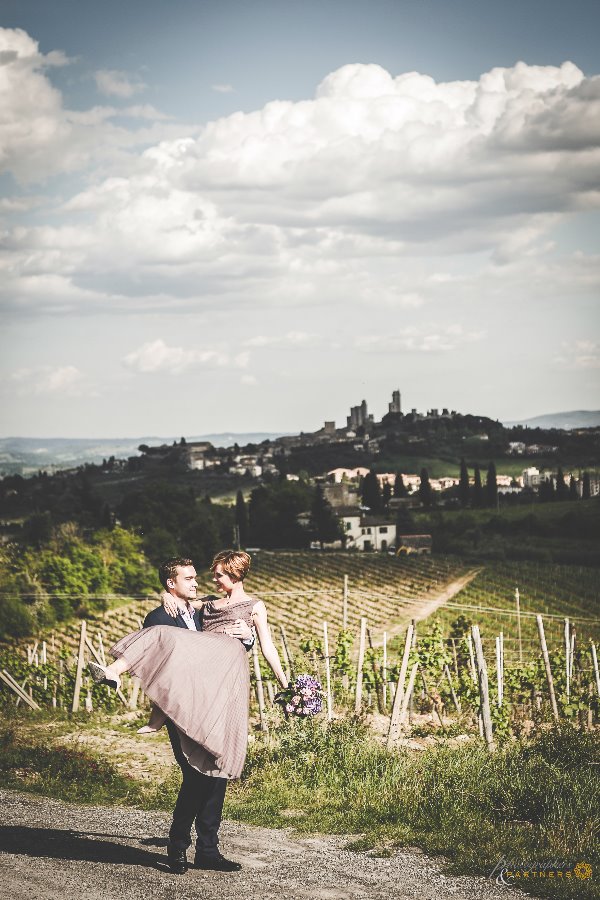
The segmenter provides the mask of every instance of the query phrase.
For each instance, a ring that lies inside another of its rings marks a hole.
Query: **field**
[[[270,702],[272,684],[266,682],[266,706],[261,716],[253,691],[249,755],[243,779],[229,790],[226,817],[270,827],[294,827],[303,832],[355,834],[352,847],[388,857],[407,844],[446,855],[455,871],[488,874],[500,859],[565,859],[570,866],[585,863],[597,870],[598,713],[588,641],[600,639],[597,611],[599,586],[594,569],[521,563],[488,563],[473,570],[454,557],[394,557],[337,553],[255,552],[248,591],[267,602],[275,642],[282,650],[281,625],[301,671],[316,671],[324,682],[323,621],[330,627],[334,720],[283,721],[281,710]],[[39,712],[15,708],[15,695],[2,686],[0,692],[5,714],[0,743],[4,749],[0,785],[87,801],[172,809],[179,781],[172,773],[166,737],[160,733],[145,744],[133,733],[145,716],[134,684],[126,679],[122,701],[107,688],[83,680],[79,713],[70,715],[81,626],[76,621],[63,630],[0,649],[0,668],[8,668],[42,706]],[[491,712],[497,751],[489,754],[479,736],[479,693],[464,639],[457,638],[454,661],[449,636],[464,631],[465,621],[480,625],[489,672]],[[410,663],[420,671],[396,745],[385,746],[406,626],[416,619],[418,641]],[[137,599],[86,623],[89,642],[96,651],[136,627],[157,598]],[[554,729],[534,615],[543,614],[561,721]],[[599,898],[596,883],[573,881],[556,893],[541,882],[528,888],[547,897]],[[569,698],[564,681],[564,616],[576,630],[576,657]],[[502,630],[506,646],[506,683],[503,707],[498,704],[495,636]],[[360,616],[366,616],[371,639],[358,685],[356,660]],[[519,667],[514,587],[520,592],[523,662]],[[387,676],[382,677],[382,636],[388,632]],[[444,666],[452,670],[451,681],[462,710],[456,713]],[[346,576],[347,634],[340,644]],[[355,715],[357,686],[363,685],[359,713]]]
[[[387,635],[388,667],[393,672],[400,662],[406,626],[414,619],[419,640],[428,636],[436,622],[438,638],[449,648],[452,635],[459,640],[471,623],[479,625],[488,665],[494,667],[496,635],[503,633],[507,668],[520,662],[515,590],[519,589],[522,663],[539,661],[540,649],[535,614],[542,613],[550,653],[558,654],[564,649],[564,617],[568,617],[576,636],[576,648],[583,652],[582,672],[592,677],[589,640],[600,640],[598,605],[599,586],[595,569],[530,563],[490,563],[470,568],[455,557],[395,557],[373,554],[256,551],[247,590],[266,603],[274,639],[282,652],[282,628],[292,653],[307,652],[322,678],[323,623],[327,621],[332,653],[341,637],[346,584],[346,633],[344,644],[345,671],[350,673],[358,652],[358,635],[361,616],[366,618],[371,651],[380,655],[384,631]],[[39,635],[36,658],[32,640],[6,647],[2,653],[3,665],[22,680],[30,673],[29,684],[38,702],[45,706],[54,695],[60,705],[70,706],[80,634],[79,619],[58,630]],[[87,619],[87,637],[100,653],[126,633],[138,629],[146,613],[158,603],[156,596],[132,600],[102,615]],[[63,660],[60,679],[55,672],[28,669],[29,661],[37,662],[44,641],[49,667],[55,667],[60,656]],[[106,690],[84,683],[94,709],[107,704]],[[3,684],[0,696],[7,700],[12,696]],[[208,577],[200,590],[212,590]]]

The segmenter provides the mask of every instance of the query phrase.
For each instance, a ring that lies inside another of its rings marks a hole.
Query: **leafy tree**
[[[486,505],[493,508],[498,506],[498,493],[496,468],[493,459],[489,464],[487,473],[486,484]]]
[[[414,534],[416,529],[414,518],[410,510],[407,506],[403,506],[397,509],[396,524],[396,531],[397,535],[404,534]]]
[[[311,510],[311,528],[322,549],[325,542],[332,542],[341,538],[341,531],[339,522],[335,516],[333,509],[325,497],[322,487],[318,484],[315,489]]]
[[[404,481],[402,473],[398,472],[396,475],[394,483],[393,496],[399,498],[404,498],[408,496],[408,491]]]
[[[236,495],[235,512],[235,523],[237,527],[237,533],[241,547],[245,547],[248,542],[248,512],[242,490],[238,490]]]
[[[484,505],[484,495],[479,464],[475,464],[474,471],[473,504],[474,508],[482,508]]]
[[[382,497],[378,479],[376,473],[371,469],[364,478],[361,487],[361,496],[364,505],[374,512],[380,512],[382,509]]]
[[[52,517],[49,511],[39,513],[35,513],[26,520],[23,526],[22,538],[25,543],[35,547],[39,547],[50,540],[53,528]]]
[[[460,476],[458,488],[458,496],[461,507],[466,508],[469,504],[469,476],[465,458],[463,457],[460,462]]]
[[[433,493],[430,482],[428,472],[426,468],[422,468],[420,475],[419,498],[423,506],[429,508],[433,502]]]
[[[312,491],[302,482],[279,481],[267,486],[260,486],[251,492],[249,508],[250,543],[267,548],[301,548],[307,546],[310,534],[298,521],[298,515],[312,505]]]

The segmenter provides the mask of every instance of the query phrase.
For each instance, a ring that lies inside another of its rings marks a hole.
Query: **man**
[[[242,866],[222,856],[218,848],[218,831],[220,826],[227,783],[227,779],[206,775],[190,765],[182,749],[179,733],[174,723],[167,719],[166,724],[174,755],[182,771],[182,783],[174,810],[167,851],[169,867],[174,874],[183,874],[188,870],[187,850],[191,842],[191,827],[195,823],[197,838],[194,865],[199,868],[228,872],[238,871]],[[173,558],[168,560],[159,567],[158,574],[162,585],[173,598],[179,610],[175,618],[168,614],[162,605],[151,611],[144,620],[144,627],[167,625],[201,631],[201,612],[190,605],[190,601],[197,599],[197,574],[191,559]],[[237,622],[228,633],[242,640],[247,649],[251,649],[255,640],[251,630],[244,622]]]

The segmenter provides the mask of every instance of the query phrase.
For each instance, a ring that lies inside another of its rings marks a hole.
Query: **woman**
[[[90,662],[90,670],[94,680],[119,686],[121,674],[127,671],[137,676],[145,693],[174,723],[183,737],[182,748],[191,765],[205,773],[234,779],[241,775],[247,749],[249,676],[246,653],[239,640],[228,634],[235,622],[242,621],[256,628],[262,651],[278,682],[285,688],[287,680],[271,637],[264,603],[248,596],[244,589],[244,580],[251,562],[250,556],[242,551],[227,550],[216,555],[211,566],[214,583],[226,599],[190,600],[190,605],[201,609],[203,630],[199,632],[159,625],[128,635],[119,641],[110,651],[117,661],[106,668]],[[173,616],[176,612],[175,603],[168,594],[164,606]]]

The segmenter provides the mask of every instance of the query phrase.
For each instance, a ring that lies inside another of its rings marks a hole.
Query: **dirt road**
[[[15,900],[176,900],[221,900],[239,897],[248,900],[435,900],[523,900],[523,894],[511,888],[498,886],[491,879],[445,875],[442,863],[415,850],[403,850],[384,860],[342,849],[346,839],[332,836],[295,837],[291,832],[227,823],[222,824],[222,852],[244,864],[241,873],[227,874],[191,870],[184,876],[172,876],[164,866],[165,838],[169,822],[168,814],[120,808],[83,807],[22,793],[0,790],[0,897]]]

